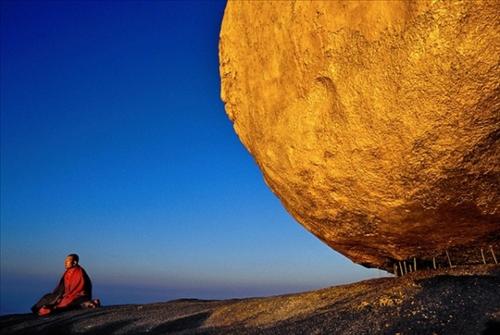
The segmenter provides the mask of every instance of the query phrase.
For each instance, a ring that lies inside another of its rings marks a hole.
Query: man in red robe
[[[79,260],[79,256],[75,254],[69,254],[65,260],[65,266],[66,270],[63,275],[58,285],[54,291],[42,297],[39,302],[32,307],[32,312],[41,316],[50,314],[56,311],[61,311],[82,308],[92,308],[99,307],[100,303],[99,300],[92,300],[92,286],[90,278],[82,267],[78,264]]]

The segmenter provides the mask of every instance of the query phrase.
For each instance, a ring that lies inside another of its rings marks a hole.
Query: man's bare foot
[[[51,313],[51,309],[47,307],[43,306],[43,307],[39,309],[38,314],[40,316],[46,316],[50,314]]]
[[[86,301],[81,304],[81,306],[82,308],[87,309],[95,308],[96,307],[94,303],[92,302],[94,301]]]
[[[89,309],[94,308],[101,307],[101,304],[99,299],[93,299],[95,300],[91,300],[83,302],[81,305],[82,308]]]

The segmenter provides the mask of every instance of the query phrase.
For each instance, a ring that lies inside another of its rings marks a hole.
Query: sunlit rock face
[[[288,210],[304,227],[330,246],[356,262],[368,266],[391,269],[396,261],[415,258],[419,267],[426,267],[435,255],[439,266],[449,264],[443,256],[448,249],[452,264],[482,263],[481,247],[487,263],[493,263],[492,249],[500,260],[500,214],[499,203],[500,137],[499,68],[500,48],[500,1],[470,1],[458,2],[436,1],[409,2],[301,1],[229,1],[226,8],[220,38],[220,71],[222,82],[222,99],[236,132],[259,166],[267,183]]]

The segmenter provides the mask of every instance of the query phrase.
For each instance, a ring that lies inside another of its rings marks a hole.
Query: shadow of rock
[[[94,327],[88,330],[89,331],[82,332],[79,334],[91,335],[112,334],[121,329],[133,324],[137,319],[129,319],[127,320],[121,320],[108,323],[105,324],[100,326]],[[68,334],[71,332],[63,332],[65,333],[60,333],[60,335],[64,334]]]
[[[197,314],[184,317],[171,321],[161,324],[148,331],[147,334],[156,335],[164,334],[168,333],[188,330],[192,330],[202,326],[203,322],[210,316],[211,312],[203,312]]]
[[[414,296],[404,302],[401,307],[399,320],[395,320],[392,325],[387,329],[387,333],[405,332],[411,334],[415,334],[419,332],[445,334],[478,334],[487,326],[490,330],[498,323],[489,320],[491,315],[500,311],[500,277],[496,276],[473,275],[460,277],[447,275],[442,275],[415,281],[422,288]]]
[[[495,335],[500,334],[500,321],[493,321],[491,320],[486,323],[486,327],[484,331],[483,330],[482,335]]]

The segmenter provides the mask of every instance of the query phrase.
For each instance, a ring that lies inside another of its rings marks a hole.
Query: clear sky
[[[3,1],[1,6],[1,198],[0,313],[26,312],[41,295],[53,289],[62,273],[64,257],[69,253],[77,252],[94,283],[94,294],[106,304],[164,301],[181,297],[222,298],[277,294],[318,288],[380,275],[378,271],[365,269],[333,251],[295,222],[265,184],[257,166],[235,134],[221,102],[218,66],[218,37],[225,1],[189,2],[138,2],[63,1],[43,2]]]

